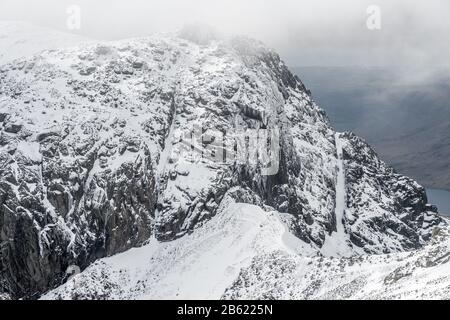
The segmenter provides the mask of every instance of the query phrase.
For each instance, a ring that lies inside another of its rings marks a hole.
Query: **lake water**
[[[428,201],[428,202],[437,206],[439,210],[440,213],[444,215],[450,216],[450,191],[437,189],[427,189]]]

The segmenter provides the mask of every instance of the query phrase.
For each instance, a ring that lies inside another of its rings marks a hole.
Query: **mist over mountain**
[[[36,26],[22,21],[0,21],[0,64],[4,64],[14,59],[32,55],[41,51],[73,46],[80,43],[84,43],[89,41],[88,38],[59,31],[48,28]]]
[[[292,70],[304,80],[306,86],[311,89],[314,100],[326,110],[334,127],[341,131],[352,131],[366,139],[386,161],[401,173],[409,175],[428,187],[450,190],[450,146],[448,142],[450,138],[450,68],[432,68],[427,74],[411,71],[406,72],[398,68],[340,67],[299,67]]]

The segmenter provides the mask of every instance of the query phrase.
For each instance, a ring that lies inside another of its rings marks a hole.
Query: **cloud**
[[[115,39],[147,35],[155,32],[170,31],[178,28],[187,23],[206,23],[225,33],[244,34],[260,39],[277,50],[292,65],[390,65],[423,66],[449,64],[450,48],[446,33],[450,28],[450,20],[448,16],[450,4],[447,0],[373,0],[321,0],[265,0],[62,0],[3,0],[0,4],[0,19],[26,20],[41,25],[64,30],[67,17],[66,9],[69,4],[78,4],[82,10],[82,27],[80,34],[102,39]],[[382,29],[378,31],[368,30],[366,26],[367,15],[366,10],[369,5],[378,5],[381,9]]]

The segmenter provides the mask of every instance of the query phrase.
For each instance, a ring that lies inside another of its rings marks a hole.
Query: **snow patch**
[[[344,223],[346,207],[346,193],[345,170],[343,155],[343,148],[339,133],[335,133],[335,140],[337,156],[337,161],[336,193],[335,208],[336,230],[329,236],[327,236],[321,251],[325,256],[343,256],[348,257],[356,253],[352,248],[352,245],[348,234],[345,229]]]

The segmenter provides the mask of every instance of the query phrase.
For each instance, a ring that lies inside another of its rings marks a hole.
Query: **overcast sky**
[[[445,0],[294,0],[39,0],[0,0],[0,20],[24,20],[40,25],[67,31],[67,7],[73,3],[81,7],[81,29],[77,32],[90,37],[101,39],[117,39],[151,34],[157,32],[174,30],[188,23],[205,23],[226,34],[245,34],[261,40],[278,51],[291,66],[320,65],[334,66],[363,65],[371,65],[386,66],[397,65],[409,67],[416,66],[449,65],[450,47],[449,35],[450,27],[450,1]],[[365,24],[369,15],[365,12],[370,5],[378,5],[381,10],[381,30],[369,30]]]

